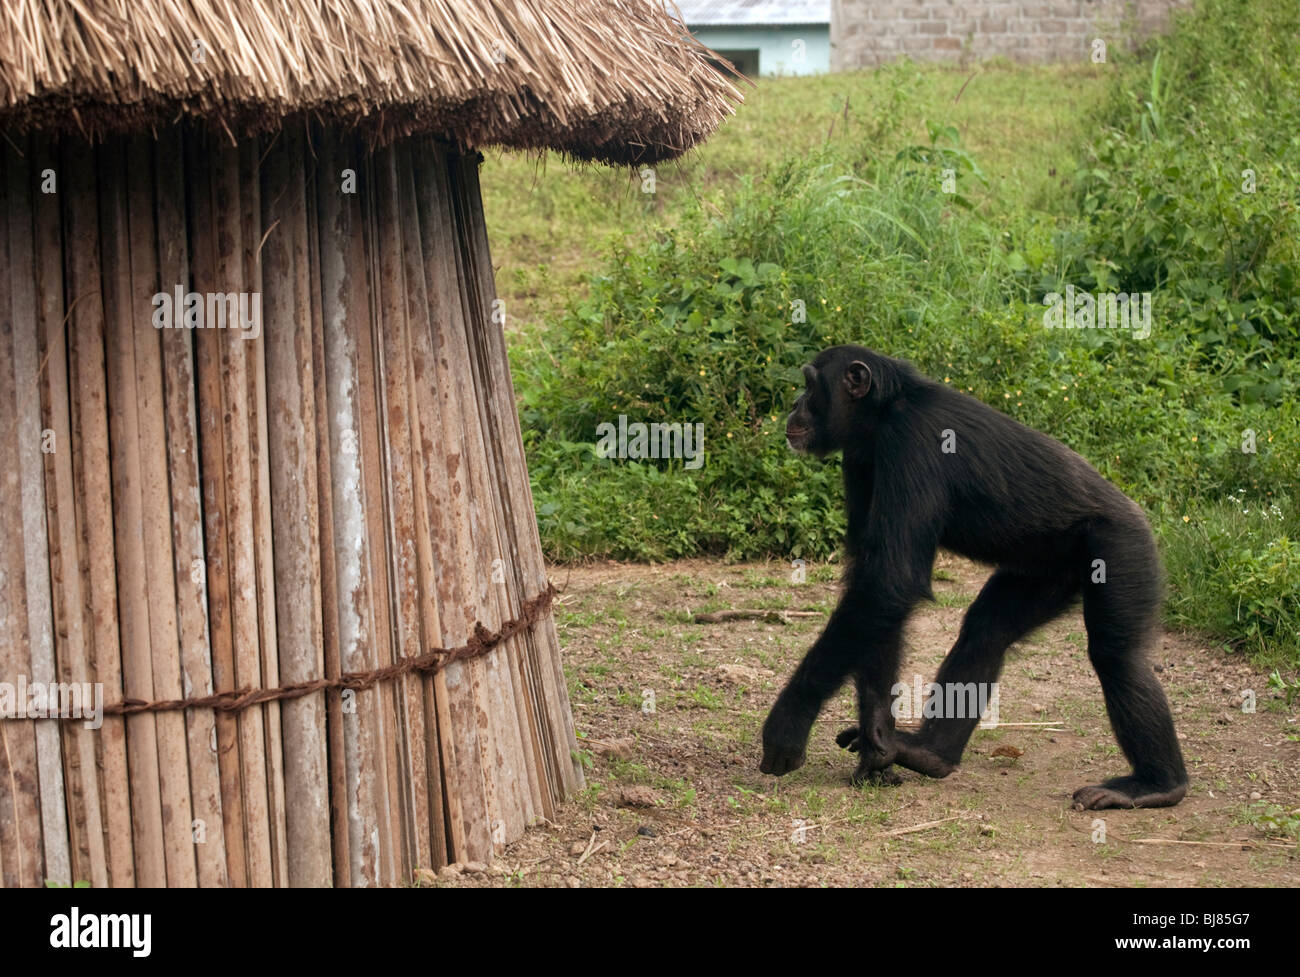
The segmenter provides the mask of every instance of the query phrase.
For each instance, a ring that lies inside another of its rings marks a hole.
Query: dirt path
[[[834,745],[836,731],[854,722],[850,690],[832,700],[815,728],[805,768],[778,780],[758,773],[759,732],[768,707],[838,598],[836,567],[807,568],[807,583],[794,584],[789,566],[691,561],[656,567],[609,564],[552,573],[565,590],[556,611],[589,788],[562,810],[556,824],[534,827],[488,873],[439,879],[438,885],[521,885],[1249,886],[1300,885],[1300,862],[1294,838],[1269,825],[1268,814],[1294,826],[1300,811],[1300,702],[1289,709],[1261,672],[1188,636],[1166,635],[1154,657],[1172,703],[1192,781],[1189,797],[1175,809],[1075,813],[1069,806],[1073,789],[1127,771],[1109,728],[1097,682],[1088,663],[1081,615],[1074,611],[1012,648],[1000,685],[1000,722],[1054,724],[977,730],[958,772],[939,782],[904,771],[901,787],[853,789],[847,784],[855,759]],[[942,557],[936,569],[935,604],[922,607],[911,624],[904,676],[932,679],[987,571],[962,559]],[[723,608],[812,609],[823,613],[788,624],[760,621],[695,625],[693,614]],[[1243,689],[1255,690],[1257,710],[1242,712]],[[1138,838],[1211,844],[1140,843]]]

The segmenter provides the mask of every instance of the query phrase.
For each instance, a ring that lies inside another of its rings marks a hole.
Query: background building
[[[746,76],[771,75],[796,75],[824,73],[830,70],[831,0],[678,0],[677,5],[685,22],[697,39],[727,59]]]

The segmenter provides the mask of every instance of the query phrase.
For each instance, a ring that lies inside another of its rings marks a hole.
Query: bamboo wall
[[[476,621],[494,630],[546,584],[501,328],[490,321],[494,290],[474,157],[459,157],[431,139],[410,140],[371,155],[349,136],[301,127],[237,144],[193,129],[117,138],[98,145],[8,134],[0,174],[0,608],[0,681],[101,681],[105,700],[182,698],[369,670],[434,647],[463,645]],[[86,880],[97,886],[387,885],[409,881],[415,868],[488,858],[582,783],[553,622],[550,617],[485,656],[353,693],[323,692],[228,713],[199,708],[107,718],[99,731],[75,721],[0,719],[0,882],[7,886]],[[152,296],[180,285],[188,292],[261,292],[262,327],[254,340],[233,329],[154,329]]]

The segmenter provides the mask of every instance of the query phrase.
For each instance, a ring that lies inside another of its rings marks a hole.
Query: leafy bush
[[[1224,380],[1243,401],[1279,402],[1283,390],[1275,372],[1276,359],[1295,356],[1300,340],[1300,213],[1297,206],[1300,165],[1300,71],[1295,66],[1295,44],[1300,32],[1300,4],[1202,0],[1168,37],[1156,41],[1155,54],[1143,75],[1131,72],[1120,82],[1098,123],[1103,127],[1077,177],[1077,205],[1086,218],[1085,242],[1076,257],[1080,282],[1099,290],[1160,291],[1165,315],[1203,344],[1207,357],[1223,345],[1248,354]]]
[[[594,556],[659,560],[702,554],[830,558],[844,533],[839,465],[796,458],[784,446],[783,419],[802,384],[798,368],[825,346],[854,341],[900,357],[1074,447],[1148,510],[1166,552],[1171,621],[1215,633],[1260,655],[1300,662],[1299,486],[1300,420],[1295,398],[1300,330],[1296,197],[1300,159],[1300,84],[1287,47],[1300,21],[1300,0],[1204,0],[1141,65],[1120,72],[1075,182],[1054,218],[984,192],[978,166],[949,125],[929,123],[927,144],[882,147],[911,105],[906,71],[896,76],[881,119],[861,132],[766,166],[715,201],[686,201],[647,243],[630,236],[567,313],[511,346],[543,545],[554,559]],[[1148,340],[1115,330],[1045,330],[1041,297],[1067,283],[1086,290],[1150,291],[1158,319]],[[597,424],[641,421],[703,424],[706,462],[692,471],[680,460],[635,462],[597,456]],[[965,196],[943,192],[948,171],[961,173]],[[1241,169],[1255,169],[1256,193],[1240,193]]]

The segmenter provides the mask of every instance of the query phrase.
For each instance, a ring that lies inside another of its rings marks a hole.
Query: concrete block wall
[[[937,0],[832,0],[831,69],[840,70],[870,67],[905,55],[919,61],[961,61],[1003,56],[1016,61],[1037,62],[1090,61],[1095,38],[1102,38],[1109,50],[1163,29],[1170,9],[1185,4],[1187,0]]]

